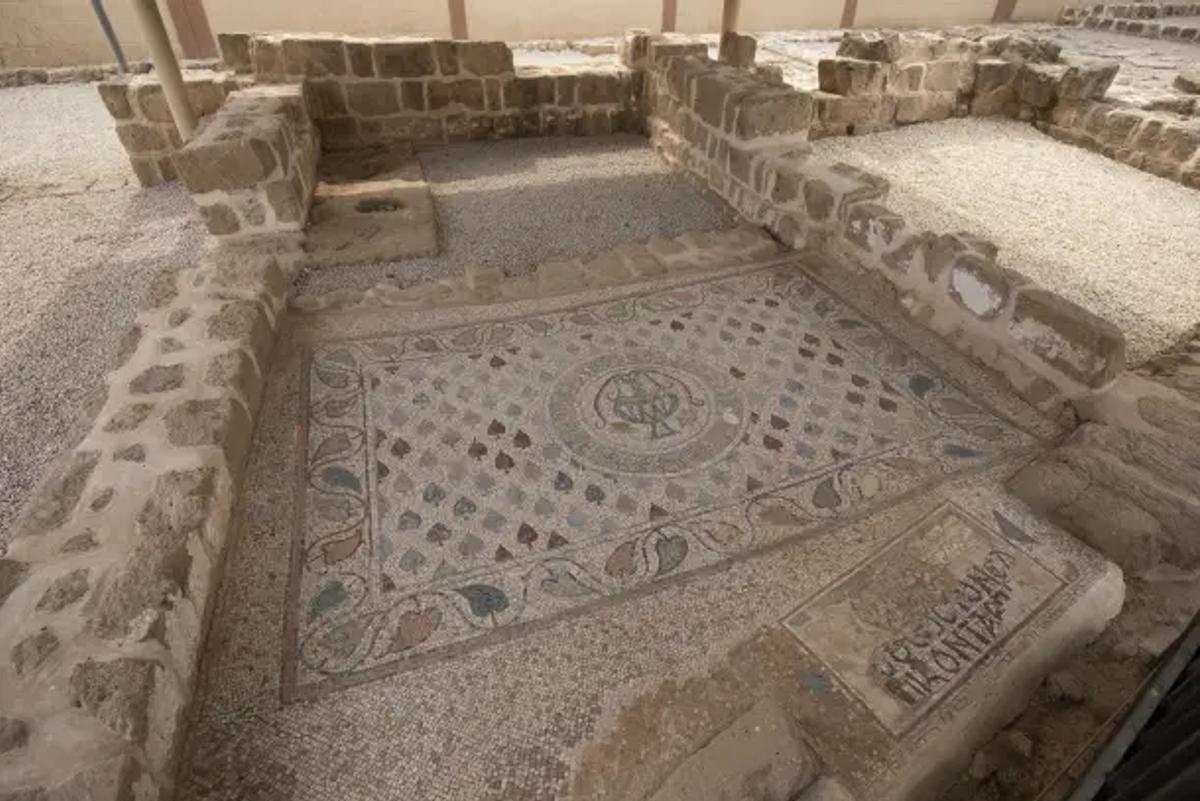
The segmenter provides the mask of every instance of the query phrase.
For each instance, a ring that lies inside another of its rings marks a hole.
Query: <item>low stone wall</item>
[[[1062,25],[1123,33],[1150,38],[1187,42],[1200,41],[1200,27],[1193,24],[1182,25],[1169,21],[1172,16],[1200,17],[1200,3],[1136,3],[1132,4],[1102,4],[1080,7],[1064,7],[1059,14],[1058,23]]]
[[[634,82],[629,70],[617,67],[514,69],[511,50],[504,42],[403,39],[366,39],[293,35],[270,36],[226,34],[219,37],[225,64],[262,82],[302,82],[325,147],[331,150],[400,142],[423,144],[523,136],[604,134],[636,129]]]
[[[316,185],[316,170],[320,139],[310,120],[304,94],[299,85],[255,86],[233,93],[216,114],[206,121],[196,136],[174,156],[174,165],[197,205],[211,235],[236,238],[303,229]]]
[[[100,96],[116,123],[117,134],[128,155],[135,174],[142,186],[153,186],[177,178],[171,156],[180,147],[181,141],[159,80],[154,75],[138,75],[102,81],[98,86]],[[189,100],[198,117],[203,118],[214,113],[229,94],[249,83],[227,71],[202,70],[183,72]]]
[[[767,226],[788,246],[821,250],[891,283],[908,312],[981,362],[1003,374],[1023,398],[1047,411],[1059,408],[1065,400],[1088,396],[1108,386],[1124,366],[1124,338],[1117,328],[997,264],[995,246],[970,235],[915,230],[885,205],[888,182],[845,164],[826,164],[813,158],[805,140],[817,113],[811,95],[762,82],[752,73],[720,65],[678,44],[649,42],[645,96],[651,140],[660,155],[752,221]]]
[[[260,240],[253,253],[227,247],[208,254],[199,267],[166,272],[155,282],[119,357],[121,365],[107,377],[107,399],[84,439],[51,467],[15,525],[0,566],[0,797],[152,801],[170,796],[183,723],[195,683],[199,651],[219,579],[229,521],[279,317],[302,255],[295,236],[271,246]]]
[[[1074,104],[1061,104],[1055,107],[1048,121],[1039,122],[1039,128],[1057,139],[1101,153],[1108,157],[1200,190],[1200,121],[1190,120],[1171,114],[1092,101]]]
[[[118,66],[114,64],[104,64],[45,68],[37,67],[21,67],[0,69],[0,88],[8,88],[44,84],[82,83],[100,81],[121,75]],[[143,74],[151,71],[153,65],[148,61],[139,61],[128,64],[130,74]]]

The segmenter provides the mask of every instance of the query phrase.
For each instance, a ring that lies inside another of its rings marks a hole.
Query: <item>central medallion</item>
[[[744,428],[746,415],[740,392],[721,373],[694,359],[678,354],[646,349],[631,349],[601,354],[568,371],[553,387],[548,404],[549,419],[562,444],[580,460],[605,470],[626,473],[667,475],[687,472],[714,461],[736,445]]]

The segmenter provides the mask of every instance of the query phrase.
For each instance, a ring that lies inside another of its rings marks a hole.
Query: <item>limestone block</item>
[[[1184,127],[1177,125],[1165,125],[1151,153],[1154,157],[1171,165],[1181,165],[1190,160],[1200,146],[1200,128],[1194,127]]]
[[[1038,288],[1026,287],[1019,290],[1008,332],[1015,342],[1037,356],[1053,369],[1077,382],[1093,387],[1105,386],[1124,368],[1125,342],[1122,333],[1115,326],[1056,294]]]
[[[112,117],[119,121],[132,119],[134,115],[129,99],[130,85],[125,81],[104,81],[97,86],[101,98]]]
[[[136,122],[119,124],[116,129],[118,137],[126,150],[132,155],[163,150],[169,145],[169,141],[157,127]]]
[[[719,62],[738,68],[749,69],[754,65],[757,42],[754,36],[732,32],[724,32],[721,37],[719,45]]]
[[[716,65],[711,61],[690,57],[671,59],[667,64],[665,73],[667,87],[672,97],[685,104],[690,104],[692,99],[692,90],[701,75],[718,72]]]
[[[877,33],[853,32],[845,32],[839,46],[836,55],[857,59],[890,63],[898,61],[900,40],[895,34],[887,35],[881,35]]]
[[[618,45],[618,55],[620,63],[631,69],[645,69],[651,40],[651,34],[649,30],[640,28],[628,29]]]
[[[1064,71],[1057,88],[1057,94],[1060,99],[1071,100],[1102,99],[1112,83],[1119,69],[1119,62],[1094,59],[1077,59]]]
[[[730,94],[739,88],[739,81],[728,71],[714,71],[698,74],[695,79],[695,90],[694,111],[707,124],[718,129],[722,127],[726,108],[726,101]]]
[[[1056,91],[1059,80],[1068,68],[1060,65],[1026,64],[1021,65],[1017,78],[1017,95],[1021,101],[1035,108],[1047,108],[1053,105],[1056,97]]]
[[[773,700],[767,699],[758,703],[681,762],[648,801],[738,801],[751,798],[761,801],[791,801],[818,777],[819,769],[816,757],[804,740],[797,724]]]
[[[803,166],[806,207],[812,219],[819,220],[830,219],[845,220],[851,208],[857,203],[870,202],[884,203],[889,187],[886,180],[851,165],[840,163],[831,164],[815,163],[810,161]]]
[[[648,60],[650,68],[655,69],[659,68],[667,59],[688,56],[692,56],[707,59],[708,46],[702,42],[683,40],[671,38],[651,39],[649,45]]]
[[[174,154],[175,167],[184,183],[193,194],[202,194],[216,190],[229,191],[252,189],[273,176],[279,165],[289,163],[283,120],[276,116],[260,116],[254,117],[222,114],[216,117],[185,146]]]
[[[760,80],[770,85],[781,86],[785,84],[781,65],[770,64],[768,65],[758,65],[754,67],[754,76]]]
[[[374,60],[380,77],[392,78],[397,77],[418,77],[435,75],[436,70],[431,43],[427,41],[385,42],[373,43]]]
[[[501,41],[464,41],[456,43],[459,70],[477,76],[485,76],[511,74],[514,70],[512,53],[507,44]],[[443,66],[442,74],[449,74]]]
[[[251,38],[249,34],[241,33],[220,33],[216,36],[222,64],[240,74],[247,74],[253,71],[251,56]]]
[[[1019,65],[1013,62],[997,59],[981,59],[975,63],[974,90],[978,93],[993,92],[1002,88],[1011,87],[1018,73]]]
[[[553,105],[555,101],[555,75],[537,69],[519,71],[514,81],[503,84],[502,92],[505,109],[534,109],[541,105]]]
[[[953,115],[957,104],[957,91],[945,91],[943,92],[921,92],[913,94],[896,96],[895,101],[895,121],[901,124],[946,119]]]
[[[815,105],[811,94],[796,91],[788,87],[765,87],[741,99],[737,106],[737,112],[733,131],[739,138],[748,139],[785,134],[805,133],[814,120]]]
[[[282,41],[269,37],[253,37],[251,48],[251,56],[254,75],[268,79],[276,79],[286,74],[282,46]]]
[[[822,122],[830,126],[867,125],[890,120],[894,118],[896,100],[893,96],[873,95],[843,96],[820,92],[809,94],[814,99],[815,115]]]
[[[873,95],[882,93],[886,87],[889,69],[880,62],[848,58],[836,58],[832,59],[821,59],[818,63],[818,72],[819,86],[821,91],[843,96],[860,95]]]
[[[622,92],[622,83],[618,74],[612,72],[598,71],[587,71],[578,75],[578,103],[585,105],[614,104],[622,102],[625,98]],[[558,105],[567,105],[559,101]],[[563,83],[560,77],[559,84]]]
[[[345,47],[349,70],[349,74],[358,77],[375,77],[375,71],[372,48],[369,42],[349,40],[345,42]]]
[[[345,84],[346,104],[351,112],[363,116],[385,116],[398,113],[400,108],[397,92],[397,82],[382,80],[373,81],[352,82]],[[430,85],[443,86],[440,81]]]
[[[123,658],[102,662],[90,659],[77,665],[70,678],[71,702],[94,716],[116,733],[129,740],[140,743],[146,737],[150,698],[157,671],[162,671],[153,662]]]
[[[1116,147],[1122,146],[1132,137],[1134,132],[1143,121],[1144,116],[1136,110],[1116,109],[1106,114],[1104,130],[1101,135],[1101,140],[1104,144]]]
[[[344,86],[358,86],[362,84],[351,84],[338,80],[306,80],[303,85],[307,105],[314,119],[320,119],[346,115],[348,111]]]
[[[926,64],[923,88],[930,92],[971,92],[975,73],[970,63],[958,60],[942,60]]]

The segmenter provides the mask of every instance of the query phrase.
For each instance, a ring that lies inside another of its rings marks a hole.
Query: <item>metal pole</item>
[[[91,0],[92,6],[102,29],[114,54],[118,67],[119,73],[123,75],[129,72],[128,65],[121,47],[101,0]]]
[[[154,66],[181,139],[185,142],[191,138],[197,123],[196,116],[188,101],[185,85],[160,12],[155,0],[133,0],[133,6],[145,39],[150,51]]]

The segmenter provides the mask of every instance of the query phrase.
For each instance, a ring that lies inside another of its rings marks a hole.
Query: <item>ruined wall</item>
[[[173,164],[196,203],[210,233],[216,236],[238,238],[290,231],[300,231],[304,226],[315,188],[319,138],[309,116],[304,94],[299,85],[267,85],[236,91],[187,145],[174,155]]]
[[[1173,22],[1171,18],[1180,16],[1194,18],[1200,15],[1200,3],[1134,3],[1130,4],[1099,4],[1080,7],[1064,7],[1058,17],[1059,24],[1122,33],[1150,38],[1189,42],[1200,41],[1200,28],[1192,18],[1184,23]]]
[[[338,149],[396,142],[427,144],[518,136],[603,134],[631,130],[636,121],[632,76],[628,69],[613,67],[514,69],[511,50],[502,42],[430,40],[357,39],[304,36],[259,36],[225,35],[219,37],[225,62],[263,82],[303,81],[312,117],[321,131],[325,148]]]
[[[171,156],[180,146],[181,140],[159,82],[155,76],[140,75],[129,77],[113,77],[97,85],[101,98],[115,121],[117,134],[130,159],[131,165],[142,186],[152,186],[177,178]],[[246,85],[248,81],[226,71],[197,70],[182,73],[190,102],[199,119],[215,113],[229,94]]]
[[[667,161],[683,169],[698,184],[722,198],[746,218],[769,228],[788,246],[820,250],[891,285],[908,313],[984,364],[1003,374],[1022,397],[1045,410],[1056,409],[1066,399],[1086,396],[1109,385],[1124,366],[1124,338],[1118,329],[1074,304],[1036,286],[1016,272],[998,266],[996,246],[968,234],[916,230],[886,206],[887,181],[846,164],[826,164],[814,158],[806,144],[809,133],[822,127],[815,96],[765,82],[750,72],[719,65],[687,43],[651,40],[626,46],[625,58],[636,61],[645,52],[647,128],[654,146]]]
[[[255,252],[208,253],[198,266],[167,269],[152,285],[135,324],[125,336],[99,412],[82,441],[52,464],[12,529],[9,547],[0,562],[0,785],[0,798],[157,801],[170,795],[183,725],[197,676],[199,651],[219,580],[232,510],[279,316],[303,255],[295,240],[272,247],[260,242]]]

